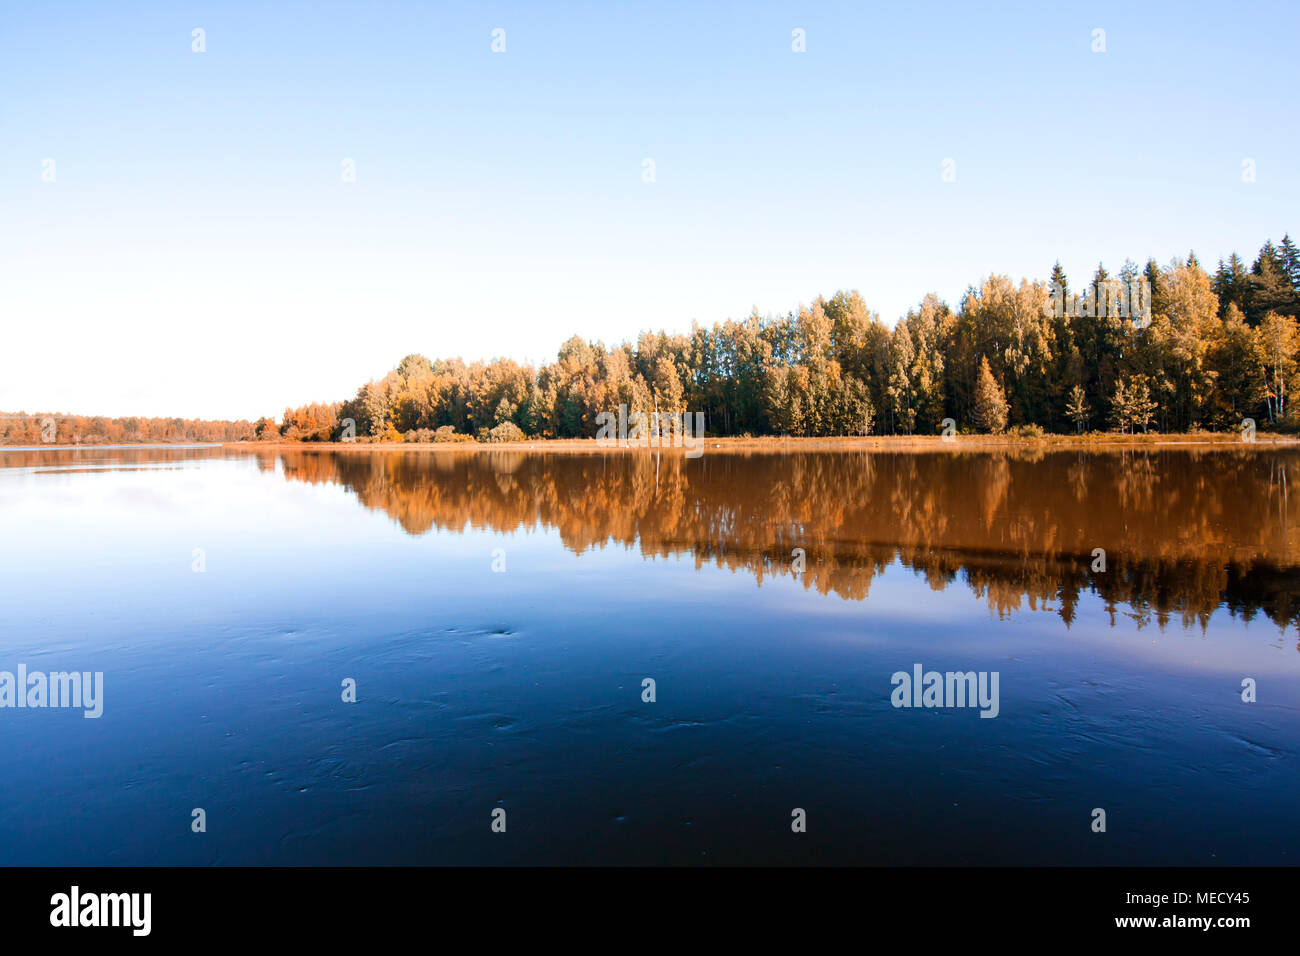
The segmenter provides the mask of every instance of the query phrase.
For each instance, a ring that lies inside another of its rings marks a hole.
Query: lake
[[[211,447],[0,450],[0,671],[13,674],[0,714],[0,861],[7,864],[1284,864],[1300,862],[1300,487],[1300,451],[1242,445],[1140,450],[707,451],[700,459],[650,451]],[[74,672],[85,677],[82,706],[53,707],[55,685]],[[18,669],[49,679],[37,698],[24,697]]]

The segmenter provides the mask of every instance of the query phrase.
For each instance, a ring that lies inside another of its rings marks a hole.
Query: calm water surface
[[[1300,643],[1300,453],[1237,446],[1213,451],[849,453],[595,453],[121,448],[0,452],[0,671],[103,671],[103,717],[71,709],[0,709],[0,864],[686,863],[1283,864],[1300,862]],[[998,717],[969,708],[894,708],[891,674],[924,670],[998,672]],[[791,832],[792,809],[807,811],[807,833]],[[206,810],[207,833],[191,832],[191,810]],[[507,833],[490,831],[493,809],[506,810]],[[1106,833],[1091,832],[1094,807],[1107,811]],[[655,680],[656,701],[642,701],[642,679]],[[356,703],[341,700],[344,680],[356,681]],[[1259,699],[1242,702],[1247,677]]]

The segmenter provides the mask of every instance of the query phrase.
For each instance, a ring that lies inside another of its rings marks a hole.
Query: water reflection
[[[615,542],[654,556],[692,554],[698,567],[707,562],[764,577],[797,574],[806,588],[852,600],[867,599],[874,579],[897,559],[939,591],[960,580],[1001,616],[1021,608],[1050,609],[1071,623],[1081,594],[1091,590],[1103,598],[1112,621],[1121,606],[1141,624],[1203,626],[1220,606],[1248,620],[1261,612],[1283,629],[1300,621],[1300,500],[1289,497],[1300,453],[1233,449],[1081,452],[1026,451],[910,453],[711,453],[695,460],[651,453],[584,453],[304,450],[255,452],[260,468],[281,470],[288,481],[342,484],[368,508],[384,512],[411,535],[471,528],[508,532],[539,527],[556,528],[568,548],[578,553]],[[803,549],[806,569],[798,575],[796,549]],[[1105,550],[1105,570],[1099,569],[1096,548]]]
[[[941,591],[960,580],[1001,616],[1023,608],[1053,610],[1069,625],[1087,590],[1103,598],[1112,621],[1121,607],[1139,623],[1203,628],[1217,608],[1250,620],[1261,612],[1281,628],[1300,625],[1300,499],[1288,494],[1300,464],[1300,451],[1240,448],[1078,451],[1018,450],[884,453],[715,451],[693,461],[679,454],[367,449],[270,449],[194,446],[0,451],[0,464],[33,472],[158,469],[215,458],[252,456],[263,471],[281,471],[287,480],[341,485],[369,509],[383,511],[410,535],[478,529],[506,532],[553,527],[576,554],[616,542],[653,556],[682,555],[753,575],[760,586],[771,575],[795,575],[806,588],[852,600],[867,599],[874,579],[897,560]],[[1097,548],[1105,551],[1105,570],[1095,570]],[[805,570],[796,570],[796,549],[802,549]]]
[[[1300,455],[1279,449],[876,453],[708,451],[702,459],[655,453],[230,447],[0,451],[0,585],[0,668],[104,672],[107,689],[103,719],[43,710],[5,711],[0,861],[40,864],[665,863],[1293,864],[1300,850],[1295,808],[1300,660],[1293,655],[1300,556],[1289,489]],[[1000,714],[893,708],[891,674],[915,666],[1000,673]],[[222,822],[203,840],[192,839],[189,813],[202,805]],[[487,812],[498,804],[510,809],[511,839],[490,833]],[[791,840],[790,808],[806,807],[815,825]],[[1104,839],[1090,830],[1090,810],[1101,805],[1114,816]],[[488,553],[508,547],[511,573],[491,573]],[[1250,616],[1282,640],[1260,641],[1240,619]],[[361,688],[358,704],[340,701],[345,676]],[[661,690],[653,706],[640,697],[647,675]],[[1241,697],[1244,677],[1259,682],[1258,702]],[[1096,548],[1106,549],[1106,571],[1092,570]]]

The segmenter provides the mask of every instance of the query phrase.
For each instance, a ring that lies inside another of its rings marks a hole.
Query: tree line
[[[178,419],[59,418],[59,440],[100,441],[259,440],[488,441],[596,436],[598,414],[626,405],[630,413],[704,412],[708,434],[718,436],[804,436],[934,434],[947,427],[962,432],[1034,432],[1236,430],[1249,417],[1262,429],[1293,430],[1300,426],[1300,411],[1289,402],[1289,386],[1300,362],[1300,252],[1287,234],[1278,246],[1267,241],[1249,267],[1234,253],[1210,275],[1193,254],[1165,265],[1126,263],[1113,278],[1102,264],[1083,284],[1144,281],[1150,286],[1151,316],[1141,327],[1111,304],[1099,314],[1061,314],[1046,308],[1054,286],[1073,291],[1058,261],[1046,282],[992,275],[966,291],[957,309],[930,294],[890,328],[856,291],[842,291],[786,314],[691,326],[690,333],[643,332],[635,342],[610,346],[574,335],[560,347],[556,361],[536,367],[501,358],[489,362],[407,356],[384,377],[364,383],[350,400],[287,408],[279,422],[195,422]],[[0,418],[0,441],[41,441],[39,416]]]
[[[634,343],[608,346],[574,336],[562,345],[554,362],[536,368],[505,359],[477,363],[409,355],[381,379],[369,381],[348,401],[287,409],[279,426],[267,418],[256,423],[258,437],[309,440],[337,439],[350,419],[360,440],[430,440],[594,437],[599,413],[625,404],[632,413],[703,411],[709,435],[796,436],[935,434],[949,418],[958,432],[998,432],[1008,428],[1065,432],[1096,430],[1176,432],[1237,429],[1250,417],[1263,429],[1295,428],[1299,412],[1289,404],[1289,386],[1300,360],[1300,254],[1288,234],[1279,245],[1266,243],[1249,269],[1235,253],[1210,275],[1193,254],[1165,265],[1126,263],[1113,278],[1102,265],[1086,283],[1147,281],[1151,296],[1151,321],[1142,328],[1112,307],[1099,315],[1057,315],[1045,308],[1054,281],[1070,292],[1070,281],[1057,262],[1047,283],[993,275],[967,290],[956,309],[930,294],[890,329],[856,291],[835,293],[780,317],[752,315],[679,334],[644,331]]]
[[[117,417],[70,415],[54,413],[30,414],[19,412],[12,414],[0,414],[0,445],[155,443],[205,443],[245,441],[255,438],[254,423],[247,421],[221,421],[174,418]]]

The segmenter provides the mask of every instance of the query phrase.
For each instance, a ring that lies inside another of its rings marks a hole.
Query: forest
[[[1250,268],[1235,254],[1208,274],[1193,254],[1164,266],[1127,262],[1114,278],[1101,266],[1084,283],[1147,281],[1151,296],[1151,321],[1142,328],[1113,308],[1100,315],[1055,315],[1045,308],[1054,281],[1070,292],[1070,282],[1057,263],[1047,281],[1032,282],[995,275],[968,289],[956,311],[931,294],[890,329],[857,292],[840,292],[780,317],[752,315],[679,334],[644,331],[636,342],[609,347],[574,336],[561,346],[556,360],[537,369],[505,359],[476,363],[409,355],[383,378],[366,382],[349,401],[287,409],[279,425],[266,418],[256,424],[258,437],[330,441],[351,418],[359,441],[515,440],[525,437],[592,437],[598,413],[625,405],[633,412],[704,412],[709,436],[796,436],[935,434],[949,417],[960,432],[1032,432],[1237,430],[1248,417],[1262,430],[1294,430],[1299,412],[1288,403],[1288,387],[1300,360],[1300,254],[1288,234],[1279,245],[1266,242]]]
[[[1300,412],[1289,401],[1289,386],[1300,362],[1300,252],[1287,234],[1278,245],[1267,241],[1249,267],[1234,253],[1210,274],[1194,256],[1141,267],[1129,260],[1114,277],[1102,265],[1074,289],[1058,262],[1045,282],[992,275],[966,291],[956,309],[930,294],[890,328],[856,291],[841,291],[781,316],[751,315],[678,334],[645,331],[632,343],[609,346],[575,336],[562,344],[555,361],[538,368],[502,358],[487,362],[408,355],[384,377],[364,383],[351,399],[285,409],[279,422],[193,422],[180,419],[56,418],[59,442],[240,440],[491,441],[596,436],[598,414],[626,405],[630,412],[703,412],[709,436],[934,435],[951,419],[959,433],[1189,432],[1237,430],[1249,418],[1263,431],[1300,431]],[[1114,280],[1149,284],[1151,319],[1138,324],[1112,306],[1095,315],[1047,308],[1057,283],[1067,294]],[[0,416],[0,442],[40,442],[40,416]]]

